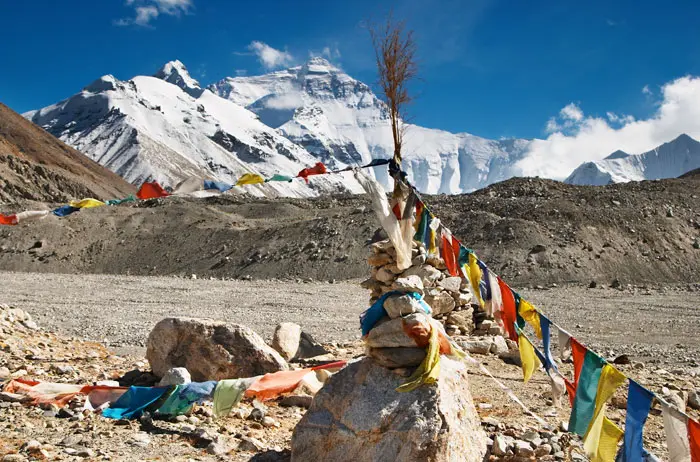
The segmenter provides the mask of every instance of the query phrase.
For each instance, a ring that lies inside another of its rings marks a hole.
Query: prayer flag
[[[11,215],[4,215],[0,214],[0,225],[16,225],[18,224],[18,220],[16,215],[15,214]]]
[[[308,176],[323,174],[327,172],[325,165],[321,162],[317,162],[314,166],[310,168],[306,168],[300,171],[297,176],[303,178],[307,184],[308,182]]]
[[[597,355],[589,350],[586,350],[585,356],[580,370],[573,407],[568,426],[568,431],[584,437],[594,414],[596,393],[597,395],[598,385],[605,361]]]
[[[688,433],[691,456],[692,462],[696,462],[700,461],[700,423],[692,419],[688,419]]]
[[[232,408],[238,404],[242,398],[247,388],[247,379],[228,379],[217,382],[213,395],[213,399],[214,415],[217,417],[227,416],[230,412]]]
[[[68,204],[72,207],[79,208],[93,208],[102,206],[107,205],[103,202],[92,198],[88,198],[78,201],[72,201]]]
[[[35,220],[42,219],[47,216],[51,211],[42,210],[40,211],[26,211],[16,214],[16,218],[18,223],[22,222]]]
[[[507,284],[499,277],[497,277],[498,283],[500,289],[503,305],[503,322],[511,340],[518,341],[518,336],[515,330],[516,316],[516,305],[513,292]]]
[[[135,202],[136,200],[135,196],[133,195],[129,195],[128,197],[121,199],[114,199],[105,201],[105,204],[109,206],[119,205],[120,204],[130,202]]]
[[[79,208],[73,207],[69,205],[65,205],[51,211],[53,214],[59,217],[64,217],[80,210]]]
[[[454,253],[452,243],[452,236],[449,230],[443,228],[442,235],[442,256],[448,271],[451,276],[458,276],[457,263],[457,259]]]
[[[270,178],[265,180],[265,182],[290,182],[294,179],[293,178],[289,176],[279,174],[275,174]]]
[[[480,282],[482,278],[482,273],[479,267],[478,263],[478,259],[473,252],[469,252],[469,277],[472,287],[475,296],[480,306],[483,308],[484,302],[481,296],[480,291]]]
[[[409,378],[395,390],[399,392],[407,392],[412,391],[424,384],[431,384],[437,381],[440,371],[440,348],[439,333],[437,328],[431,324],[431,333],[429,343],[425,357],[419,366]]]
[[[137,193],[137,197],[142,200],[144,200],[169,196],[169,194],[156,180],[151,182],[145,182],[140,188]]]
[[[598,383],[593,414],[584,437],[584,449],[593,462],[614,462],[617,451],[617,444],[624,433],[616,425],[605,417],[606,404],[615,392],[626,380],[626,376],[609,364],[605,364],[602,369]]]
[[[204,180],[203,185],[203,190],[217,190],[223,193],[233,188],[233,185],[228,183],[210,180]]]
[[[245,173],[238,179],[235,185],[238,186],[244,185],[248,185],[261,184],[265,182],[264,178],[258,174],[250,173]]]
[[[169,395],[175,390],[175,386],[169,387],[147,387],[131,386],[121,397],[108,408],[103,411],[102,416],[113,419],[124,419],[140,417],[144,411],[154,407],[157,403],[167,393]]]
[[[541,338],[543,342],[544,355],[545,359],[545,363],[544,365],[547,370],[554,369],[558,369],[551,353],[551,323],[549,319],[542,314],[538,312],[537,314],[539,318],[539,325],[541,329]]]
[[[688,417],[673,406],[659,398],[660,405],[661,405],[669,455],[669,462],[695,462],[691,457],[689,438],[688,423]]]
[[[518,310],[520,317],[532,326],[538,339],[542,339],[542,332],[540,324],[540,319],[538,311],[534,307],[531,303],[521,298],[519,305]]]
[[[540,361],[536,356],[534,347],[532,344],[522,331],[519,331],[518,336],[518,343],[523,372],[524,382],[527,383],[536,369],[540,366]]]
[[[619,462],[631,462],[643,460],[644,455],[643,442],[643,429],[652,405],[653,395],[651,392],[630,379],[628,387],[627,410],[626,414],[625,427],[624,444],[622,454]]]

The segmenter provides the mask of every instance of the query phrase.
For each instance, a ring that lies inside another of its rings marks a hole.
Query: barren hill
[[[366,277],[369,270],[365,262],[368,240],[381,238],[378,223],[366,196],[343,196],[312,199],[261,199],[228,195],[204,199],[169,198],[135,204],[86,210],[62,219],[53,218],[21,226],[0,228],[0,267],[5,270],[146,275],[191,275],[221,277],[344,279]],[[615,278],[624,283],[700,282],[700,182],[693,178],[637,182],[596,187],[569,185],[553,181],[527,178],[504,181],[469,195],[425,197],[427,203],[451,230],[497,272],[514,285],[570,282],[610,284]]]
[[[92,197],[106,199],[125,196],[134,192],[135,188],[118,176],[59,140],[0,103],[0,202],[14,202],[20,199],[55,202],[84,197]]]

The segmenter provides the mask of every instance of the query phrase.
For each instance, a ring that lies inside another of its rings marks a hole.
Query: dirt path
[[[140,352],[154,323],[167,316],[207,317],[245,324],[269,339],[276,324],[283,321],[297,322],[321,342],[350,342],[359,339],[358,316],[366,308],[367,293],[354,282],[324,283],[296,283],[276,281],[239,281],[197,280],[169,277],[145,277],[16,273],[0,272],[0,301],[29,311],[39,324],[51,330],[101,341],[122,351]],[[700,353],[700,293],[679,289],[648,290],[642,289],[615,290],[560,287],[550,290],[521,290],[522,294],[550,315],[551,319],[603,355],[611,356],[626,353],[634,359],[665,367],[699,368]]]

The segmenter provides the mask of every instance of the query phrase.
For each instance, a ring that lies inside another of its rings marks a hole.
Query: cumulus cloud
[[[291,65],[294,60],[291,54],[286,51],[278,50],[260,41],[252,41],[247,48],[253,54],[257,56],[259,62],[267,69],[272,69]]]
[[[585,115],[578,105],[571,103],[561,110],[558,117],[547,122],[546,129],[550,135],[545,139],[532,141],[524,158],[515,164],[518,174],[526,176],[539,176],[557,179],[564,179],[577,167],[584,162],[601,159],[619,149],[629,153],[642,153],[671,140],[684,133],[700,140],[700,77],[686,76],[667,83],[661,89],[655,113],[650,118],[637,120],[633,117],[617,115],[611,112],[602,117]]]
[[[303,100],[301,94],[297,93],[288,93],[290,94],[278,95],[271,98],[266,101],[266,106],[273,109],[284,110],[288,110],[295,109],[303,105]]]
[[[126,0],[126,5],[134,9],[134,13],[132,17],[122,18],[114,21],[114,25],[123,26],[134,25],[144,27],[148,27],[152,26],[152,22],[161,15],[177,16],[190,13],[193,8],[192,0]]]

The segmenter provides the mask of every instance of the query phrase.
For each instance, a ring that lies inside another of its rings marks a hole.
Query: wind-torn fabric
[[[597,389],[593,414],[584,437],[584,450],[593,462],[614,462],[617,451],[617,445],[623,433],[617,426],[605,417],[605,410],[608,402],[615,392],[626,380],[626,376],[609,364],[605,364],[602,369]]]
[[[16,214],[17,221],[21,223],[21,222],[32,221],[42,219],[49,215],[52,212],[45,210],[39,211],[27,211],[21,212]]]
[[[540,319],[538,311],[534,307],[531,303],[526,300],[521,298],[519,303],[518,312],[521,318],[526,322],[532,326],[538,339],[542,339],[542,330],[540,324]]]
[[[700,423],[692,419],[688,419],[688,434],[691,457],[692,462],[696,462],[700,461]]]
[[[205,382],[193,382],[182,385],[177,385],[176,388],[163,404],[158,409],[158,414],[171,415],[177,415],[184,414],[190,411],[194,404],[199,403],[211,399],[217,385],[217,381],[207,381]]]
[[[431,334],[425,357],[413,374],[407,378],[406,382],[395,389],[399,392],[409,392],[414,390],[424,384],[432,384],[436,382],[440,373],[440,345],[438,329],[431,325]]]
[[[543,351],[545,360],[544,365],[547,370],[552,369],[557,369],[557,365],[552,356],[551,349],[551,321],[547,317],[542,314],[538,312],[537,314],[539,318],[539,323],[541,334],[541,338],[543,342]]]
[[[404,235],[398,221],[392,211],[387,200],[385,191],[379,183],[375,180],[359,170],[355,170],[355,177],[372,200],[373,207],[382,227],[387,234],[394,247],[396,254],[396,264],[399,269],[406,269],[411,266],[412,240],[412,232],[409,232],[409,239],[404,241]]]
[[[520,355],[523,374],[523,379],[526,384],[529,381],[535,371],[540,365],[540,361],[537,356],[533,345],[523,332],[519,332],[518,339],[518,344]]]
[[[4,215],[0,214],[0,225],[17,225],[18,223],[17,215],[16,214],[8,215]]]
[[[105,417],[118,420],[123,419],[138,418],[147,410],[155,411],[159,407],[158,403],[167,393],[168,397],[175,389],[175,386],[167,387],[147,387],[131,386],[121,397],[108,408],[103,411],[102,415]]]
[[[243,397],[249,383],[246,379],[229,379],[225,380],[222,380],[217,383],[213,393],[213,405],[214,415],[217,417],[223,417],[229,415],[232,408],[238,404]]]
[[[446,268],[451,276],[458,276],[458,266],[457,257],[454,253],[452,243],[452,236],[450,232],[443,227],[441,239],[442,241],[442,257],[445,263]]]
[[[658,400],[661,405],[668,450],[669,454],[669,462],[696,462],[691,459],[690,446],[688,431],[688,417],[673,406],[661,399]]]
[[[603,368],[606,364],[604,360],[594,353],[587,349],[578,379],[573,407],[568,426],[568,431],[579,435],[583,437],[586,433],[592,420],[596,405],[596,397],[598,389],[598,385]]]
[[[87,198],[79,201],[70,201],[69,204],[71,207],[80,208],[80,209],[85,208],[93,208],[107,205],[105,203],[96,199],[91,198]]]
[[[151,182],[145,182],[140,188],[137,193],[137,197],[142,200],[144,200],[169,196],[169,194],[156,180]]]
[[[299,172],[297,176],[304,179],[307,184],[309,182],[308,177],[310,176],[323,174],[327,173],[326,166],[322,162],[318,162],[312,167],[303,169]]]
[[[43,382],[19,378],[10,381],[4,386],[3,391],[27,396],[30,400],[29,402],[34,405],[41,404],[54,404],[60,407],[63,407],[82,391],[83,385],[67,384],[48,382]]]
[[[203,180],[203,190],[217,190],[222,193],[228,191],[233,188],[233,184],[222,182],[210,180]]]
[[[428,232],[429,216],[429,211],[425,207],[423,203],[419,201],[416,207],[416,222],[414,223],[415,227],[415,234],[413,239],[419,242],[424,242],[426,236]]]
[[[621,456],[618,457],[619,462],[630,462],[639,461],[644,459],[643,437],[643,429],[650,411],[654,396],[651,392],[630,379],[628,386],[627,408],[625,424],[625,430],[623,450]]]
[[[86,399],[84,405],[84,409],[95,411],[102,410],[118,400],[128,389],[128,387],[121,387],[101,386],[86,386],[81,389],[81,394],[86,394]]]
[[[252,173],[245,173],[236,181],[235,186],[261,184],[265,182],[265,179],[261,175]]]

